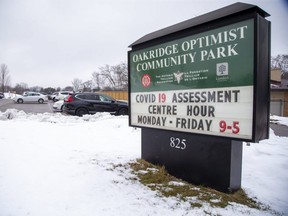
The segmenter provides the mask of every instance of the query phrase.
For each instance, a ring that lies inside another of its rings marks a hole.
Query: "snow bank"
[[[161,216],[165,215],[174,216],[185,215],[189,216],[200,215],[236,215],[275,215],[276,211],[280,215],[288,215],[287,191],[288,173],[288,137],[277,137],[271,129],[270,139],[262,141],[258,144],[244,144],[243,152],[242,187],[252,197],[256,197],[259,201],[269,205],[272,210],[268,211],[261,211],[233,203],[224,209],[212,207],[204,202],[202,207],[196,208],[191,208],[190,203],[175,198],[165,198],[143,186],[136,180],[130,169],[122,166],[141,157],[141,130],[128,127],[128,116],[113,116],[107,113],[89,115],[82,117],[66,116],[59,113],[27,114],[22,111],[8,110],[0,113],[0,216],[6,216],[10,215],[19,216],[27,215],[34,216],[93,216],[97,215],[106,216]],[[286,122],[285,118],[280,121]]]
[[[82,117],[65,115],[60,113],[41,113],[37,114],[29,113],[28,114],[21,110],[20,111],[16,109],[9,109],[4,112],[0,112],[0,120],[7,120],[28,121],[36,121],[40,122],[59,123],[76,123],[91,122],[95,122],[99,120],[123,118],[128,118],[124,116],[113,116],[108,113],[98,113],[94,115],[86,115]]]

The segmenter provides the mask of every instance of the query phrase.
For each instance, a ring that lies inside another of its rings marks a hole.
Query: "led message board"
[[[249,19],[236,23],[164,43],[139,50],[129,52],[130,82],[130,126],[154,128],[177,131],[228,137],[248,140],[252,138],[253,110],[253,87],[254,83],[253,76],[254,62],[254,19]]]

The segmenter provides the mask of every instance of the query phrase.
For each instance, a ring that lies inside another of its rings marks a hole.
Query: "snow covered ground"
[[[27,114],[22,111],[8,110],[0,113],[0,216],[115,216],[145,216],[220,215],[276,215],[288,215],[288,138],[276,136],[270,129],[270,139],[262,141],[258,144],[244,145],[243,152],[242,188],[252,197],[257,197],[257,200],[270,206],[273,211],[260,211],[236,204],[232,204],[224,209],[212,207],[205,203],[201,208],[191,208],[189,204],[176,198],[164,198],[129,177],[133,177],[132,171],[114,165],[126,163],[140,158],[141,140],[141,130],[129,127],[127,116],[113,116],[104,113],[81,118],[72,116],[65,116],[59,113],[51,114]],[[283,124],[288,125],[288,118],[273,116]]]

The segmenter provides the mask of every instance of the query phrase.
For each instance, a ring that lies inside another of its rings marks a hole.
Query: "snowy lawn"
[[[165,198],[136,181],[131,169],[125,168],[117,165],[136,161],[141,155],[141,130],[128,127],[128,116],[115,117],[105,113],[81,118],[59,114],[26,114],[22,111],[9,110],[0,113],[0,216],[99,216],[148,216],[167,215],[171,216],[190,215],[288,215],[288,137],[277,137],[270,129],[270,139],[261,141],[258,145],[253,143],[249,146],[244,143],[242,177],[242,187],[248,195],[269,206],[272,210],[262,211],[233,203],[224,209],[213,207],[208,204],[203,203],[202,207],[196,207],[192,208],[189,202],[182,201],[176,197]],[[288,125],[287,118],[273,117],[278,119],[283,124]]]

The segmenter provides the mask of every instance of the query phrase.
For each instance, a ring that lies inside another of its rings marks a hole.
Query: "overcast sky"
[[[237,2],[230,0],[101,0],[0,0],[0,63],[8,66],[12,86],[22,82],[31,86],[54,87],[63,87],[70,86],[73,79],[78,78],[84,81],[91,79],[92,73],[107,64],[114,65],[127,61],[128,46],[141,37],[149,33],[226,6]],[[288,5],[287,0],[250,0],[241,2],[257,5],[272,16],[266,18],[272,22],[272,55],[283,54],[288,54]]]

